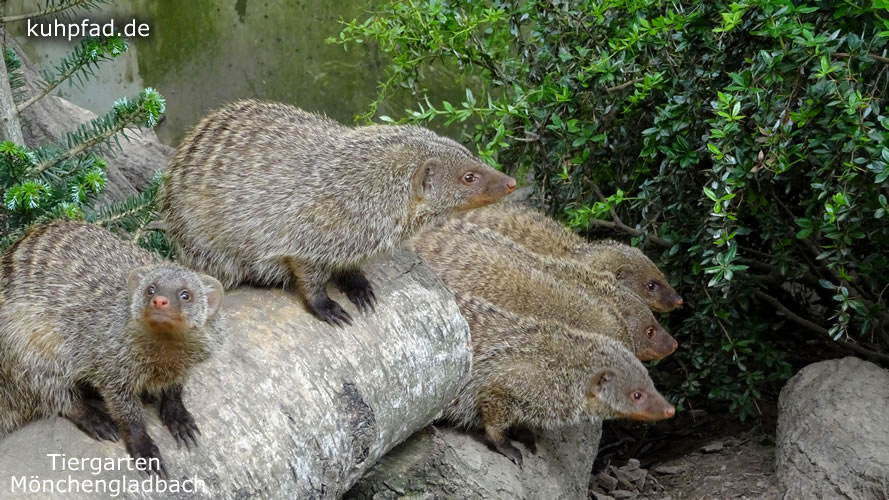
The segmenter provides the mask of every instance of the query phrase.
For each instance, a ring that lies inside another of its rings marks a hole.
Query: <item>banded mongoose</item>
[[[661,359],[673,353],[678,346],[676,340],[660,325],[643,300],[606,273],[601,273],[598,280],[582,287],[567,281],[559,281],[545,272],[535,269],[536,259],[515,243],[492,244],[490,230],[464,232],[451,223],[425,231],[412,242],[412,246],[424,260],[456,294],[473,295],[519,315],[559,321],[579,330],[613,337],[620,341],[641,360]]]
[[[658,392],[642,364],[622,345],[614,339],[580,333],[559,323],[519,317],[478,298],[464,295],[458,298],[458,305],[469,323],[473,350],[473,364],[469,380],[459,392],[457,397],[443,412],[445,419],[458,426],[469,428],[481,428],[494,448],[521,468],[523,454],[509,441],[508,432],[520,428],[531,428],[533,432],[522,439],[534,453],[533,428],[548,429],[579,423],[593,417],[654,421],[672,417],[676,410]]]
[[[563,263],[561,277],[570,278],[577,268],[571,264],[572,259],[592,269],[610,271],[619,281],[642,297],[653,311],[664,312],[675,309],[683,304],[683,299],[670,285],[664,275],[649,258],[637,248],[611,240],[587,241],[544,214],[532,209],[511,204],[499,204],[492,207],[460,215],[461,219],[496,231],[535,252],[555,258]]]
[[[371,284],[360,269],[368,259],[388,251],[410,238],[423,226],[442,219],[456,211],[476,208],[496,201],[515,190],[516,180],[482,163],[460,144],[421,127],[388,125],[348,127],[327,118],[284,104],[246,100],[230,104],[206,116],[185,136],[167,170],[158,197],[170,239],[177,245],[182,263],[219,278],[227,288],[246,282],[263,286],[294,285],[309,310],[320,319],[338,326],[351,323],[352,317],[326,293],[325,285],[330,280],[364,313],[372,309],[376,299]]]
[[[154,394],[160,401],[160,418],[179,444],[196,444],[197,425],[182,401],[184,379],[194,365],[207,359],[222,343],[223,327],[218,313],[223,300],[223,287],[217,279],[160,261],[148,252],[122,240],[98,225],[62,220],[35,227],[0,256],[0,437],[32,420],[62,415],[95,439],[117,441],[121,436],[130,455],[161,467],[155,473],[166,475],[158,448],[146,431],[140,394]],[[97,393],[104,400],[108,413],[84,401],[86,393]]]

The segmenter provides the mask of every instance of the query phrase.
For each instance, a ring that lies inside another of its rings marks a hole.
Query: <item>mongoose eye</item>
[[[632,394],[632,398],[637,401],[641,400],[643,396],[641,392],[637,391]]]
[[[625,273],[621,270],[618,270],[615,274],[616,279],[620,280],[621,279],[623,278],[624,274]]]
[[[653,338],[655,334],[655,330],[653,327],[649,327],[646,331],[648,338]]]
[[[658,286],[656,282],[654,281],[649,281],[647,285],[647,289],[650,291],[654,291],[657,287]]]
[[[145,293],[147,297],[148,296],[150,297],[156,294],[156,287],[155,285],[151,285],[146,289]]]
[[[187,290],[184,290],[180,291],[179,296],[181,300],[187,302],[191,300],[191,296],[189,291]]]
[[[476,173],[472,172],[466,172],[468,173],[464,174],[463,180],[467,183],[471,183],[477,180],[479,177]]]

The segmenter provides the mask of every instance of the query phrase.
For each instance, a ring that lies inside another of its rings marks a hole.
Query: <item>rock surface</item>
[[[889,495],[889,387],[889,372],[869,362],[847,356],[843,359],[819,362],[805,367],[786,384],[780,393],[777,435],[777,472],[779,485],[786,499],[811,498],[886,499]]]
[[[383,454],[432,421],[441,407],[453,398],[469,371],[471,360],[468,328],[451,295],[436,276],[410,251],[406,250],[367,268],[380,300],[374,314],[361,316],[338,292],[331,295],[352,313],[356,321],[352,327],[337,330],[311,317],[293,293],[277,290],[235,290],[226,296],[224,312],[231,334],[222,352],[198,368],[186,386],[185,401],[202,430],[199,448],[177,450],[170,433],[159,425],[155,410],[146,408],[150,433],[159,445],[172,479],[199,478],[207,485],[198,498],[336,498],[344,494]],[[52,471],[51,453],[64,453],[69,458],[126,457],[122,444],[93,441],[67,421],[56,418],[32,423],[0,441],[0,497],[8,497],[14,478],[38,476],[40,480],[91,479],[120,479],[121,471],[83,472]],[[156,495],[165,498],[195,498],[190,494]],[[144,492],[120,495],[125,498],[151,497]],[[124,471],[128,479],[145,480],[136,472]],[[86,493],[73,498],[96,497]]]
[[[441,498],[484,499],[586,499],[593,465],[601,433],[601,423],[589,423],[538,435],[538,455],[531,455],[523,445],[517,444],[524,456],[524,466],[521,470],[505,457],[489,449],[479,434],[469,434],[450,428],[429,427],[419,432],[384,457],[344,498],[352,500],[436,499]]]

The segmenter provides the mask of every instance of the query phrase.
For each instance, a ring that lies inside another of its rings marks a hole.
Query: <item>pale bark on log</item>
[[[596,456],[601,432],[601,422],[573,426],[556,431],[546,431],[538,435],[537,454],[532,456],[523,445],[517,444],[523,454],[523,469],[519,468],[504,456],[489,448],[478,433],[466,433],[455,429],[430,427],[419,432],[385,456],[343,497],[349,500],[463,499],[544,500],[583,500],[587,498],[593,462]]]
[[[355,326],[335,329],[310,316],[293,293],[279,290],[237,290],[227,294],[224,309],[230,335],[222,352],[198,368],[186,385],[185,402],[201,428],[200,446],[194,450],[177,449],[170,434],[159,425],[154,409],[146,408],[150,431],[166,461],[171,478],[200,478],[208,489],[196,498],[333,498],[341,496],[386,452],[431,422],[443,406],[452,399],[470,371],[471,357],[468,327],[449,292],[440,281],[411,251],[404,250],[367,267],[379,301],[375,313],[361,315],[340,294],[331,292],[353,315]],[[59,418],[32,423],[0,441],[0,498],[10,493],[11,477],[38,475],[42,479],[64,479],[70,473],[52,470],[48,453],[63,453],[70,457],[126,457],[122,444],[93,441],[65,420]],[[120,478],[121,472],[107,471],[95,477],[89,472],[70,472],[75,479]],[[153,496],[168,498],[195,498],[187,494]],[[150,498],[151,494],[126,495],[121,498]],[[127,472],[128,478],[144,480],[137,472]]]

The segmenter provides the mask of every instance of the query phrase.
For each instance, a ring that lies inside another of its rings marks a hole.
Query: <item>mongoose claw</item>
[[[535,433],[531,429],[520,427],[513,430],[510,434],[512,438],[525,446],[532,455],[537,455],[536,437]]]
[[[145,461],[146,467],[144,471],[149,475],[156,474],[163,479],[167,479],[168,475],[166,467],[157,447],[150,437],[146,434],[143,438],[135,442],[131,440],[127,442],[126,448],[131,457],[137,460],[141,458]]]
[[[370,287],[363,289],[353,289],[346,292],[347,297],[351,300],[362,313],[375,312],[375,296],[373,291]]]
[[[330,324],[337,327],[341,327],[352,324],[352,318],[337,302],[325,296],[314,299],[309,302],[309,309],[317,318]]]
[[[504,439],[502,442],[495,443],[495,447],[497,451],[505,456],[517,466],[521,469],[523,468],[523,459],[521,451],[510,443],[509,441]]]
[[[77,426],[82,431],[94,439],[99,441],[104,440],[115,442],[120,439],[118,428],[111,417],[103,410],[98,407],[87,403],[79,403],[78,406],[65,416],[69,420]]]
[[[192,416],[182,403],[181,398],[167,397],[166,393],[164,393],[160,410],[160,416],[162,421],[176,441],[178,448],[184,446],[189,449],[198,445],[197,438],[200,432]]]
[[[339,290],[345,294],[354,305],[363,313],[367,313],[375,310],[376,297],[371,284],[364,274],[361,271],[355,270],[342,273],[334,277],[334,283]]]

